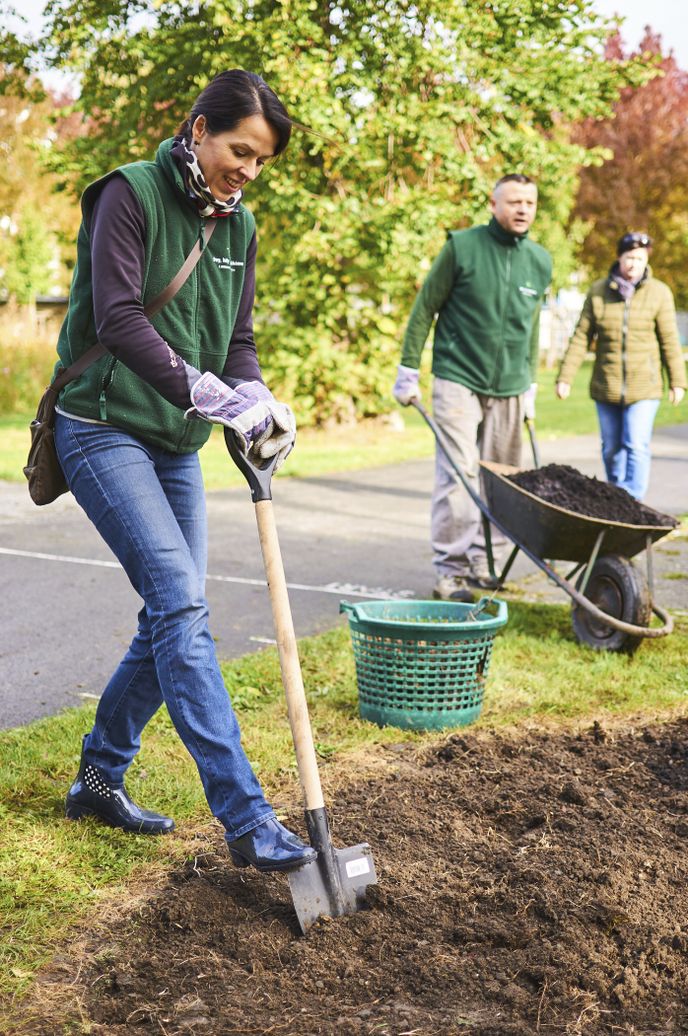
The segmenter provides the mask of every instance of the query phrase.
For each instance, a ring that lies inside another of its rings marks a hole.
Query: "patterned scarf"
[[[639,285],[647,278],[647,267],[637,282],[630,281],[621,275],[619,264],[617,260],[610,270],[609,279],[610,286],[618,291],[624,301],[631,299]]]
[[[219,200],[212,193],[204,176],[196,155],[189,146],[185,136],[181,135],[176,137],[171,153],[179,165],[187,193],[197,204],[201,216],[218,218],[229,216],[237,209],[242,197],[242,191],[238,190],[226,201]]]

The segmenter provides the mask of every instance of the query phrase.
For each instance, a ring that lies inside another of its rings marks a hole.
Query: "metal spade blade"
[[[335,917],[356,912],[364,907],[367,886],[378,882],[371,849],[367,843],[339,849],[332,846],[326,812],[324,808],[305,812],[311,844],[318,852],[317,859],[296,870],[289,872],[288,876],[293,902],[302,931],[304,935],[317,919],[322,916]]]

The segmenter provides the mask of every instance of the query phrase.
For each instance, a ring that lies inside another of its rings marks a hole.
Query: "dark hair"
[[[494,190],[503,184],[509,182],[514,182],[522,184],[535,184],[535,180],[524,174],[517,174],[508,174],[500,178],[495,185]]]
[[[639,247],[647,248],[648,250],[652,248],[652,240],[646,233],[640,232],[630,232],[623,235],[619,240],[617,244],[617,256],[621,256],[625,252],[632,250]]]
[[[193,105],[190,115],[180,126],[177,132],[189,139],[194,121],[201,115],[205,116],[208,130],[212,135],[234,129],[243,119],[257,115],[262,116],[276,132],[278,139],[275,155],[282,153],[286,148],[290,138],[292,123],[285,107],[274,92],[259,75],[239,69],[233,69],[218,74],[199,95]]]

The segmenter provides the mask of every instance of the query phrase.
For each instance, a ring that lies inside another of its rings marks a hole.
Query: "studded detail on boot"
[[[90,764],[86,764],[84,769],[83,780],[88,789],[95,794],[108,798],[112,796],[112,790],[102,778],[97,768]]]
[[[123,785],[112,785],[106,780],[102,771],[94,765],[86,762],[83,753],[78,774],[67,795],[65,806],[65,816],[71,820],[78,820],[87,816],[94,816],[108,824],[131,833],[144,834],[163,834],[174,830],[174,821],[170,818],[141,808],[132,801]]]

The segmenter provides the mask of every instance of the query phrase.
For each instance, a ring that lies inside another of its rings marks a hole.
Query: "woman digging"
[[[136,636],[100,698],[93,729],[84,737],[80,769],[66,799],[66,816],[72,820],[91,815],[131,833],[158,834],[173,830],[173,820],[135,805],[124,788],[124,774],[139,749],[142,730],[164,702],[179,735],[196,763],[211,811],[222,823],[233,863],[266,871],[286,871],[310,862],[317,854],[275,818],[241,745],[239,727],[224,686],[209,629],[205,588],[207,544],[205,500],[198,455],[215,422],[229,427],[254,464],[278,454],[278,465],[293,446],[296,426],[290,408],[276,401],[261,379],[253,333],[256,240],[254,219],[241,202],[243,190],[288,144],[292,124],[280,100],[259,76],[238,69],[219,74],[199,96],[176,136],[161,143],[154,161],[137,162],[117,168],[85,190],[69,310],[58,340],[60,363],[67,367],[99,340],[107,352],[60,394],[55,434],[58,454],[71,492],[116,556],[143,602]],[[194,270],[155,317],[146,315],[145,306],[169,285],[198,240],[203,248]]]

